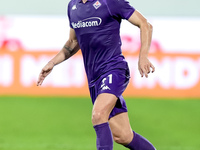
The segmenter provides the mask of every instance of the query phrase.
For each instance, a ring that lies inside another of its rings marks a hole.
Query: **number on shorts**
[[[108,75],[109,79],[109,84],[112,84],[112,74]]]

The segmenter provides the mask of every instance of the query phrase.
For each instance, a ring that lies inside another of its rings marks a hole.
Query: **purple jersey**
[[[89,83],[91,84],[103,74],[111,70],[116,69],[128,69],[127,61],[125,61],[121,51],[121,42],[119,30],[120,28],[120,24],[122,19],[129,19],[129,18],[135,10],[126,0],[88,0],[85,4],[80,0],[70,0],[68,7],[68,14],[70,23],[70,27],[74,29],[82,52],[84,63],[85,68]]]

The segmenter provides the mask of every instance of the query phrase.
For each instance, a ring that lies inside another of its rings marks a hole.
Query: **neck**
[[[86,0],[82,0],[83,3],[86,3],[88,1]]]

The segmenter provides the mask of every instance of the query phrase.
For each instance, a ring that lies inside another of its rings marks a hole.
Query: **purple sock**
[[[97,125],[94,126],[95,132],[96,130],[97,139],[96,143],[97,147],[97,150],[113,150],[113,139],[112,134],[110,129],[109,124],[108,122],[105,123]]]
[[[146,139],[140,135],[136,133],[133,131],[134,135],[134,137],[132,141],[128,145],[124,146],[128,148],[131,150],[156,150],[156,148]]]

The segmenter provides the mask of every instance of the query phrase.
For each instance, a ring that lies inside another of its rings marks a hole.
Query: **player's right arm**
[[[72,56],[80,49],[76,36],[74,29],[70,28],[70,33],[69,38],[59,53],[54,57],[44,66],[39,75],[38,81],[37,82],[37,86],[43,85],[42,84],[43,82],[47,75],[48,76],[50,74],[53,69],[54,66],[66,60]]]
[[[70,28],[70,31],[69,38],[59,53],[53,58],[52,58],[49,62],[55,65],[56,65],[66,60],[76,53],[80,48],[78,43],[74,29]]]

